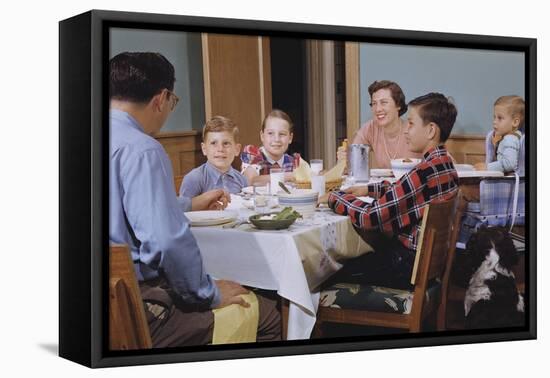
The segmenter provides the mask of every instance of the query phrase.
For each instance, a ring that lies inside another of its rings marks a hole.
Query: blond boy
[[[243,187],[247,186],[247,179],[238,171],[232,167],[232,163],[235,157],[239,155],[241,146],[238,142],[238,128],[231,119],[221,116],[215,116],[206,123],[203,129],[203,141],[201,144],[203,155],[207,157],[207,162],[189,172],[184,178],[180,188],[179,196],[193,197],[210,190],[220,188],[225,190],[230,193],[239,193]]]

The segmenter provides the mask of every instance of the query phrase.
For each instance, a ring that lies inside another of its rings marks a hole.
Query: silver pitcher
[[[366,144],[352,144],[348,146],[348,158],[349,166],[348,164],[349,172],[350,176],[356,181],[362,182],[369,181],[370,177],[369,164],[369,158],[370,146]]]

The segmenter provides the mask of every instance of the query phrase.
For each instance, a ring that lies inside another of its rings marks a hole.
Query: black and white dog
[[[466,319],[466,328],[473,329],[519,326],[524,325],[524,299],[517,289],[512,267],[517,264],[519,255],[507,230],[501,227],[481,227],[470,239],[467,244],[465,253],[455,262],[461,266],[459,273],[467,287],[464,303],[464,307]]]

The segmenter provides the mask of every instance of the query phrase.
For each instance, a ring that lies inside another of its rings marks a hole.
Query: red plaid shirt
[[[416,251],[421,221],[425,208],[433,199],[448,200],[455,196],[458,189],[458,176],[451,159],[443,145],[428,151],[420,163],[396,182],[392,184],[386,181],[368,185],[368,195],[376,199],[370,204],[358,199],[354,195],[341,192],[334,192],[329,195],[328,204],[336,213],[349,216],[352,222],[356,227],[368,230],[378,230],[392,236],[396,236],[406,248]]]
[[[242,162],[251,165],[259,165],[259,175],[269,175],[272,167],[282,168],[286,172],[291,172],[298,167],[300,159],[300,154],[294,153],[292,156],[285,153],[283,156],[283,166],[275,165],[269,162],[269,160],[261,148],[253,145],[246,145],[243,149],[243,151],[240,156]]]

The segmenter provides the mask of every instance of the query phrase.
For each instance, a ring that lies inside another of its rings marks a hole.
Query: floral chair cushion
[[[411,310],[414,292],[410,291],[370,285],[366,285],[345,283],[338,283],[326,288],[321,292],[320,299],[320,306],[325,307],[393,313],[405,314],[409,314]],[[434,282],[426,292],[426,300],[429,301],[437,298],[441,287],[440,282]]]

